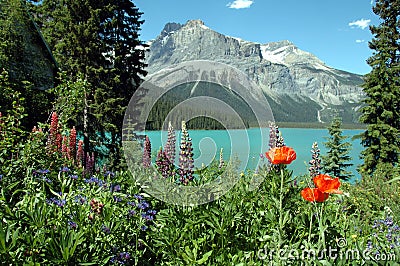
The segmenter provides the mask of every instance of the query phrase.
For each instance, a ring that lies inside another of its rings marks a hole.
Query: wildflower
[[[144,149],[142,159],[143,163],[143,167],[147,168],[150,167],[151,161],[151,146],[150,139],[146,136],[144,144]]]
[[[51,116],[50,128],[49,133],[47,145],[47,147],[49,151],[55,151],[55,147],[56,149],[58,146],[58,138],[59,132],[58,134],[59,129],[58,120],[58,116],[56,112],[53,112]]]
[[[294,160],[296,159],[296,152],[291,147],[285,146],[281,146],[283,147],[276,147],[269,150],[266,154],[267,159],[274,165],[279,164],[289,164]]]
[[[91,210],[96,213],[99,214],[101,214],[102,210],[103,210],[104,204],[101,203],[94,199],[93,198],[90,202]]]
[[[182,132],[180,150],[179,164],[179,168],[180,182],[186,185],[193,179],[193,172],[194,162],[193,155],[192,140],[189,136],[189,134],[187,130],[185,121],[182,121]]]
[[[145,231],[149,228],[147,226],[143,225],[142,227],[141,225],[141,230],[144,231]]]
[[[136,211],[134,210],[129,210],[128,213],[129,218],[130,217],[135,215],[136,213]]]
[[[330,194],[321,192],[318,188],[313,188],[307,187],[301,191],[301,196],[306,200],[312,202],[322,202],[326,200],[329,196],[329,195]]]
[[[144,197],[138,194],[135,194],[134,197],[139,200],[142,200],[143,198]]]
[[[87,200],[85,199],[87,198],[81,195],[77,195],[77,197],[76,195],[74,201],[78,203],[78,202],[83,205]]]
[[[110,188],[111,192],[119,192],[121,189],[120,185],[118,184],[114,185],[111,185]]]
[[[313,177],[314,177],[320,174],[321,165],[321,159],[319,158],[320,154],[320,150],[316,141],[312,144],[312,148],[311,152],[312,154],[312,158],[309,162],[310,167],[309,168],[310,176]]]
[[[85,171],[85,173],[90,174],[92,174],[95,167],[95,159],[94,152],[92,152],[92,156],[91,157],[88,151],[86,158]]]
[[[0,181],[2,181],[3,177],[4,176],[0,174]]]
[[[338,190],[340,186],[340,183],[339,178],[333,178],[328,175],[324,174],[320,174],[313,178],[313,180],[315,185],[320,191],[324,193],[335,194],[342,194],[343,192]]]
[[[63,172],[68,172],[71,170],[67,167],[65,166],[61,168],[60,171]]]
[[[83,142],[84,141],[80,140],[78,142],[78,148],[76,156],[76,160],[78,165],[81,166],[83,165],[84,155]]]
[[[68,158],[69,151],[68,150],[67,136],[63,136],[62,139],[62,147],[61,152],[62,150],[62,155],[64,158]]]
[[[71,159],[75,158],[76,152],[76,135],[77,133],[74,125],[73,128],[70,130],[69,139],[68,155],[69,159]]]
[[[74,174],[69,175],[70,178],[74,180],[77,180],[78,179],[78,175]]]
[[[165,151],[161,150],[163,149],[161,147],[159,151],[158,151],[156,163],[158,170],[164,178],[167,178],[172,175],[173,169],[173,165],[168,158]]]
[[[108,170],[102,175],[105,177],[111,177],[111,178],[115,177],[115,173]]]
[[[220,151],[219,164],[218,168],[220,169],[224,167],[225,163],[224,164],[223,153],[223,148],[221,148]]]
[[[138,205],[137,203],[137,207],[140,209],[144,210],[148,208],[150,207],[148,206],[150,206],[148,202],[144,201],[141,201]]]
[[[173,164],[175,160],[175,152],[176,138],[174,129],[172,126],[171,122],[169,120],[168,129],[168,135],[167,142],[165,146],[165,150],[166,156],[171,163]]]
[[[69,225],[71,229],[77,229],[77,224],[76,223],[72,221],[68,221],[68,225]]]
[[[119,197],[115,196],[113,197],[115,202],[120,202],[123,200]]]
[[[66,200],[65,199],[53,198],[55,197],[48,199],[45,201],[49,204],[53,204],[59,207],[63,207],[66,203]]]
[[[104,225],[102,225],[102,231],[106,233],[106,234],[110,234],[111,232],[110,228]]]

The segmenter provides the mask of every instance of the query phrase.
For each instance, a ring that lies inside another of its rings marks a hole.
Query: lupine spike
[[[79,140],[78,143],[78,148],[76,158],[77,164],[78,166],[82,166],[83,164],[84,157],[83,140]]]
[[[269,147],[272,149],[276,147],[276,126],[274,122],[269,122],[269,129],[270,127],[269,134]]]
[[[165,151],[161,150],[163,149],[161,147],[159,151],[158,151],[156,163],[157,166],[159,171],[164,178],[166,178],[170,176],[172,176],[172,165],[167,156]]]
[[[150,167],[151,163],[151,144],[150,139],[146,136],[144,144],[143,156],[142,157],[143,167],[147,168]]]
[[[312,145],[311,154],[312,152],[312,158],[309,162],[310,167],[309,168],[310,176],[313,177],[314,177],[320,174],[321,164],[320,154],[320,150],[317,142],[314,142]]]
[[[174,129],[172,126],[171,122],[169,120],[168,131],[168,135],[167,142],[165,148],[165,152],[167,156],[171,163],[174,163],[175,161],[175,152],[176,138]]]
[[[67,136],[63,136],[62,141],[62,155],[64,158],[68,158],[68,145]]]
[[[56,145],[55,145],[57,149],[57,151],[60,151],[62,148],[62,138],[63,138],[61,134],[62,133],[57,133],[56,138]]]
[[[180,149],[179,166],[180,170],[179,168],[180,181],[185,185],[187,185],[189,181],[193,180],[193,171],[194,165],[192,143],[191,139],[187,130],[185,121],[182,121],[182,132]]]
[[[220,149],[219,165],[219,169],[223,168],[225,164],[224,162],[223,155],[223,148]]]
[[[58,116],[56,112],[53,112],[51,116],[51,120],[49,132],[48,141],[47,146],[49,151],[53,152],[58,148],[59,151],[61,148],[61,141],[62,139],[59,133]]]
[[[69,157],[71,158],[75,158],[76,154],[76,136],[77,132],[76,131],[75,126],[70,130],[69,141]]]

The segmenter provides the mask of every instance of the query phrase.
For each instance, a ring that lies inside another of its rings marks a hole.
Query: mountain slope
[[[357,122],[358,116],[356,111],[359,107],[359,103],[363,96],[361,85],[363,81],[362,76],[339,70],[329,67],[312,54],[301,50],[288,40],[261,44],[243,40],[221,34],[209,28],[200,20],[192,20],[184,24],[170,23],[166,24],[162,32],[155,40],[151,41],[147,58],[148,67],[147,71],[151,74],[168,66],[191,60],[210,60],[228,64],[239,69],[248,75],[262,90],[267,97],[273,110],[276,121],[293,122],[328,122],[334,108],[341,113],[345,123]]]

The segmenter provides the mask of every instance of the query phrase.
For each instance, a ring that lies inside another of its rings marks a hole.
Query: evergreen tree
[[[374,37],[368,46],[375,52],[366,62],[372,67],[371,72],[365,76],[365,82],[363,86],[366,97],[364,101],[365,105],[361,110],[362,114],[360,118],[361,122],[367,124],[367,129],[362,135],[362,144],[365,148],[362,153],[362,157],[364,161],[359,170],[363,174],[369,175],[379,168],[384,169],[388,174],[392,171],[394,166],[398,165],[400,146],[400,107],[399,103],[400,99],[400,67],[399,63],[400,57],[399,26],[400,0],[377,0],[376,4],[373,8],[373,12],[381,18],[381,25],[369,27]]]
[[[117,158],[117,162],[110,162],[115,166],[120,158],[119,149],[121,145],[121,133],[124,113],[132,95],[146,74],[144,70],[144,50],[146,46],[139,39],[140,27],[144,21],[139,19],[142,14],[131,1],[127,0],[44,0],[32,6],[38,21],[62,70],[66,72],[71,78],[82,77],[86,80],[88,85],[82,95],[83,105],[76,121],[82,121],[78,128],[84,132],[85,150],[95,150],[99,153],[110,155],[109,158]],[[109,150],[97,149],[101,146],[108,148]]]
[[[325,173],[329,174],[335,177],[337,177],[343,180],[348,180],[353,174],[345,169],[353,165],[353,164],[348,162],[352,159],[349,155],[350,150],[352,146],[351,142],[346,142],[347,136],[343,136],[341,127],[342,125],[342,121],[340,116],[336,115],[328,128],[329,136],[324,144],[328,150],[326,156],[322,156],[322,167]]]

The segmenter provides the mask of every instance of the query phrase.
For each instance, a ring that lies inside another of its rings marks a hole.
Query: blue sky
[[[368,25],[379,25],[379,18],[372,12],[373,0],[284,0],[280,1],[274,0],[132,0],[143,14],[142,19],[146,20],[142,27],[140,39],[146,41],[155,38],[162,30],[165,24],[169,22],[175,22],[183,24],[192,19],[200,19],[210,28],[220,33],[250,41],[262,43],[285,40],[289,40],[301,49],[315,55],[329,66],[339,69],[359,74],[367,74],[371,69],[366,63],[366,59],[371,56],[373,51],[369,49],[368,43],[372,38]]]

